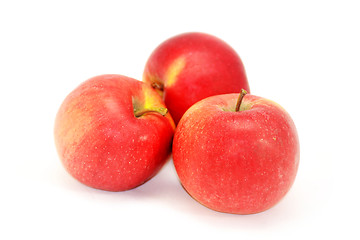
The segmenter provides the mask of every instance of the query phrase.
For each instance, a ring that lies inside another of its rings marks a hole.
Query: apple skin
[[[182,116],[189,107],[200,100],[210,96],[228,93],[236,93],[243,89],[250,91],[243,63],[237,53],[226,43],[220,39],[204,33],[191,32],[181,34],[173,37],[160,44],[153,52],[147,61],[143,75],[143,81],[150,83],[154,86],[160,85],[163,90],[158,91],[163,96],[165,103],[177,125]]]
[[[239,112],[235,111],[238,94],[226,94],[207,98],[193,105],[184,115],[177,127],[173,143],[173,161],[180,180],[186,191],[196,200],[208,208],[221,212],[239,214],[251,214],[261,212],[270,208],[280,201],[289,190],[295,179],[298,167],[300,154],[298,137],[295,125],[288,113],[279,105],[269,100],[249,94],[243,98]]]
[[[131,189],[142,184],[156,174],[163,165],[170,154],[175,125],[169,113],[164,116],[156,112],[149,112],[138,117],[134,116],[134,111],[152,108],[166,108],[161,98],[151,86],[140,81],[119,75],[102,75],[87,80],[79,86],[66,97],[57,113],[54,130],[55,144],[60,158],[65,169],[76,179],[86,185],[98,189],[113,191],[122,191]]]

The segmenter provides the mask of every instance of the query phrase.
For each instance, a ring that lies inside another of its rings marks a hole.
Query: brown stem
[[[163,91],[164,89],[164,84],[158,80],[154,79],[153,78],[151,85],[154,89],[157,89]]]
[[[247,91],[243,89],[241,89],[241,91],[237,101],[235,111],[238,112],[240,108],[240,106],[244,96],[247,94]]]
[[[165,116],[167,114],[168,110],[167,108],[157,108],[155,109],[145,109],[134,112],[135,117],[137,117],[137,118],[145,114],[150,113],[157,113],[163,115],[161,116]]]

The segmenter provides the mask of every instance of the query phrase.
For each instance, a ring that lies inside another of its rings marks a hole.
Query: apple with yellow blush
[[[228,93],[236,93],[243,89],[250,91],[244,67],[241,59],[234,49],[222,40],[214,36],[208,34],[195,32],[191,32],[178,35],[171,38],[162,43],[152,52],[146,64],[143,75],[143,81],[150,83],[159,93],[163,97],[164,101],[176,124],[178,123],[182,116],[189,107],[200,100],[210,96]]]
[[[54,130],[55,142],[58,153],[64,167],[73,177],[82,183],[93,188],[111,191],[122,191],[134,188],[144,183],[156,174],[166,161],[170,154],[175,125],[161,98],[151,86],[140,81],[120,75],[102,75],[87,80],[79,86],[66,97],[57,113]]]

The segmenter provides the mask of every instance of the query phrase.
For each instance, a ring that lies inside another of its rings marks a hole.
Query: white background
[[[359,167],[359,90],[360,70],[360,7],[352,1],[155,1],[0,1],[0,136],[0,239],[230,239],[304,239],[338,237],[342,239],[359,238]],[[171,161],[149,182],[131,191],[115,193],[91,189],[79,183],[64,171],[56,152],[53,139],[53,125],[57,110],[65,96],[84,80],[100,74],[116,73],[140,79],[146,60],[155,47],[169,37],[188,31],[200,31],[215,35],[230,44],[240,55],[244,63],[253,94],[271,99],[281,104],[292,116],[298,129],[301,146],[301,159],[297,178],[290,192],[278,205],[263,213],[245,216],[219,213],[208,209],[193,200],[180,186]]]

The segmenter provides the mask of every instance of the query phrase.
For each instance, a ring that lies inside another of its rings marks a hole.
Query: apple
[[[175,125],[161,98],[151,86],[140,81],[120,75],[101,75],[85,81],[67,96],[58,111],[55,122],[54,133],[56,147],[64,168],[76,179],[82,183],[93,188],[111,191],[122,191],[134,188],[144,183],[158,172],[170,154]]]
[[[143,81],[150,83],[159,93],[163,97],[164,101],[176,124],[178,123],[182,116],[189,107],[200,100],[213,95],[229,93],[238,93],[242,88],[248,91],[250,90],[243,64],[239,56],[229,45],[219,38],[203,33],[191,32],[178,35],[171,38],[160,44],[151,54],[146,64],[143,75]]]
[[[274,102],[254,95],[245,95],[247,91],[243,91],[239,94],[227,94],[209,97],[193,105],[184,115],[176,128],[173,144],[173,161],[179,178],[186,191],[196,200],[208,208],[221,212],[240,214],[251,214],[261,212],[270,208],[280,201],[289,190],[295,179],[299,163],[299,142],[296,128],[290,116],[281,106]]]

